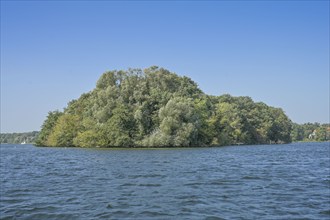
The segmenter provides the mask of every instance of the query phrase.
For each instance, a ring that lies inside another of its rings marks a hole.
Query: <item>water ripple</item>
[[[118,150],[62,148],[38,148],[28,145],[14,147],[11,145],[1,145],[0,160],[0,219],[197,219],[219,220],[224,219],[330,219],[330,146],[326,143],[304,144],[210,148],[145,150]]]

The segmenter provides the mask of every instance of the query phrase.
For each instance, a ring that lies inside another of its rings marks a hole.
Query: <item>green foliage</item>
[[[35,143],[36,140],[39,134],[39,132],[35,131],[31,132],[17,133],[1,133],[0,136],[0,143],[18,144],[23,143],[21,142],[30,143]]]
[[[58,119],[55,126],[52,131],[47,140],[46,144],[49,146],[53,146],[70,147],[74,146],[73,141],[74,139],[78,134],[80,126],[80,120],[78,116],[74,115],[66,114],[62,114]]]
[[[263,103],[255,103],[250,97],[234,97],[227,94],[222,96],[211,96],[204,94],[192,80],[186,76],[181,77],[162,68],[154,66],[144,70],[136,69],[130,69],[126,71],[110,71],[103,74],[97,82],[96,87],[93,91],[82,95],[79,99],[71,101],[63,112],[50,112],[42,127],[37,143],[44,146],[111,147],[160,147],[226,145],[237,144],[280,143],[290,142],[292,136],[290,136],[292,123],[281,109],[270,107]]]
[[[104,124],[102,132],[104,137],[103,141],[102,146],[106,147],[107,146],[119,147],[120,146],[128,147],[133,146],[133,139],[135,135],[136,126],[133,114],[127,106],[123,105],[118,105],[113,111],[113,116]]]
[[[188,98],[176,97],[170,100],[169,100],[167,104],[159,110],[159,117],[160,125],[152,134],[142,141],[143,145],[150,146],[190,146],[197,146],[197,137],[199,126],[199,117],[193,105],[193,100]]]
[[[100,144],[98,140],[100,139],[99,135],[100,134],[93,130],[86,130],[88,131],[78,132],[77,136],[73,139],[73,144],[74,146],[87,147],[92,147],[99,146]]]
[[[54,112],[49,112],[47,118],[44,122],[41,128],[41,130],[36,141],[36,145],[38,145],[42,146],[47,144],[48,139],[54,128],[56,124],[58,119],[64,113],[62,113],[58,111],[52,111]]]
[[[293,122],[291,137],[293,141],[329,141],[330,139],[330,124],[309,123],[301,124],[301,125],[294,123]]]

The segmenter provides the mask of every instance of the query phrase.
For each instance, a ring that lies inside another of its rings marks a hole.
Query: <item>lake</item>
[[[0,219],[211,219],[330,219],[330,143],[296,143],[286,145],[235,146],[229,147],[161,149],[101,149],[63,148],[41,148],[30,145],[1,145],[0,152]]]

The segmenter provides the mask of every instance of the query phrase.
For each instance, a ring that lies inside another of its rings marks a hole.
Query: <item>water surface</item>
[[[302,144],[254,146],[243,146],[212,148],[154,149],[93,149],[71,148],[38,148],[31,145],[0,145],[0,219],[7,219],[330,219],[330,143],[304,143]]]

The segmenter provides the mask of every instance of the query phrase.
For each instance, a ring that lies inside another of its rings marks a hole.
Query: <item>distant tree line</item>
[[[255,102],[249,97],[234,97],[230,95],[214,96],[206,95],[199,89],[197,84],[186,76],[179,76],[165,69],[156,67],[151,67],[145,70],[131,69],[127,71],[110,71],[103,74],[97,82],[95,89],[70,102],[63,112],[57,111],[50,112],[44,122],[36,143],[41,146],[84,147],[163,147],[250,144],[279,143],[287,143],[291,141],[292,122],[280,108],[271,107],[261,102]]]
[[[330,124],[311,123],[299,124],[293,123],[291,136],[292,140],[293,141],[297,142],[298,141],[330,141]]]
[[[16,133],[1,133],[0,136],[0,143],[6,143],[17,144],[25,142],[26,143],[35,143],[37,136],[38,138],[39,132],[37,131],[32,131],[34,132]]]

